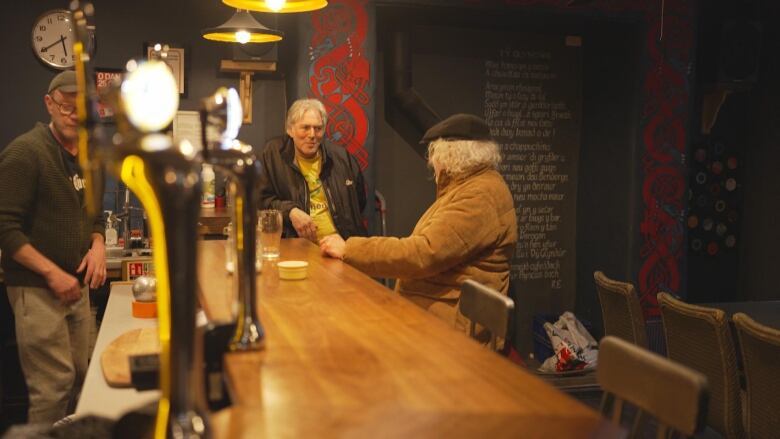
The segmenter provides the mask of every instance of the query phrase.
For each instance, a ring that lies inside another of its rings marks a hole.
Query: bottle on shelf
[[[132,229],[130,239],[130,249],[140,249],[144,247],[143,242],[142,231],[139,229]]]
[[[114,247],[118,245],[118,235],[117,231],[115,227],[115,223],[116,219],[112,211],[109,210],[104,212],[108,213],[107,214],[105,234],[105,247]]]
[[[208,164],[204,164],[201,173],[203,187],[202,204],[205,207],[214,207],[215,203],[216,189],[216,176],[212,166]]]

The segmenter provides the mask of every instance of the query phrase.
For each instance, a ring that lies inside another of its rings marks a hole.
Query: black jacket
[[[322,164],[320,176],[326,195],[329,211],[335,226],[342,238],[346,239],[352,236],[366,236],[367,232],[362,214],[366,204],[366,191],[362,173],[355,159],[343,147],[335,147],[323,142],[320,146],[322,157]],[[260,180],[260,209],[279,209],[284,219],[285,237],[294,237],[298,236],[289,219],[289,214],[294,206],[310,214],[308,186],[295,160],[295,148],[291,137],[285,135],[268,141],[262,152],[261,159],[263,170]]]

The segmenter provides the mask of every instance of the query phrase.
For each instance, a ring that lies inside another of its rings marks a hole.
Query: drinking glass
[[[264,259],[278,258],[280,254],[280,244],[283,226],[282,213],[278,210],[269,209],[271,210],[261,210],[259,213],[257,230],[259,243],[257,247],[260,254]]]
[[[227,238],[225,246],[225,259],[226,269],[228,273],[233,273],[235,268],[235,256],[236,248],[235,250],[233,231],[232,222],[223,228],[223,233]]]

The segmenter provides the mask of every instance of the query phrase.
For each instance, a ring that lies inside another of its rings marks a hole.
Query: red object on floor
[[[508,350],[505,345],[505,348],[503,354],[512,362],[527,368],[527,365],[523,359],[521,354],[512,346],[508,343],[506,344],[509,345]]]

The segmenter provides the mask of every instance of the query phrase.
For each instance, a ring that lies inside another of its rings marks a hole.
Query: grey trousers
[[[90,351],[89,338],[93,323],[90,311],[88,287],[82,288],[82,298],[73,304],[63,305],[51,291],[45,288],[8,286],[7,291],[15,319],[16,336],[21,367],[28,387],[30,404],[28,415],[28,423],[52,423],[64,417],[75,409],[75,403],[86,373]]]

